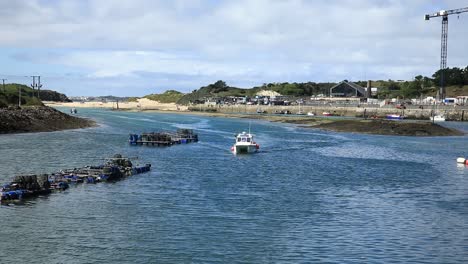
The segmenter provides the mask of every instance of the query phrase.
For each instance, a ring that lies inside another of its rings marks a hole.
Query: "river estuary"
[[[456,165],[456,157],[468,156],[468,136],[448,137],[399,137],[330,132],[303,128],[293,125],[253,120],[251,126],[261,151],[255,155],[234,156],[229,150],[236,132],[248,130],[250,120],[161,113],[115,112],[107,110],[79,109],[78,116],[94,118],[101,125],[95,128],[44,133],[0,135],[0,182],[5,183],[18,173],[50,173],[61,169],[100,164],[103,158],[118,153],[139,158],[136,162],[152,164],[152,171],[114,183],[84,184],[72,187],[66,191],[28,201],[23,205],[0,206],[0,263],[324,263],[468,263],[468,167]],[[192,128],[199,134],[200,142],[163,148],[127,145],[128,134],[156,130],[174,130],[178,128]],[[468,132],[468,122],[448,124]]]

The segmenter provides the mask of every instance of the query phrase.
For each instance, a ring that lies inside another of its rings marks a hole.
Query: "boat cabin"
[[[250,134],[248,134],[244,132],[243,132],[237,136],[237,142],[242,142],[249,143],[253,142],[253,136]]]

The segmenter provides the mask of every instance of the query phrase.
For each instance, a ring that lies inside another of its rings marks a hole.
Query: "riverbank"
[[[381,119],[354,119],[317,117],[299,116],[289,116],[254,114],[249,115],[243,114],[212,113],[202,112],[190,112],[190,114],[216,117],[233,118],[259,119],[274,122],[297,124],[307,128],[319,129],[332,131],[382,135],[407,136],[462,136],[464,133],[455,129],[445,127],[429,121],[397,121]]]
[[[124,104],[129,107],[120,107],[119,110],[130,111],[141,111],[197,115],[230,118],[237,118],[260,119],[273,122],[277,122],[299,124],[305,127],[341,132],[345,132],[384,135],[411,136],[460,136],[465,134],[463,132],[432,123],[427,118],[427,121],[394,121],[382,119],[340,119],[338,116],[333,118],[286,115],[269,115],[252,113],[248,114],[241,113],[210,111],[189,111],[186,109],[182,109],[175,104],[161,104],[157,102],[145,99],[149,102],[151,106],[145,106],[148,108],[140,108],[130,107],[130,103]],[[51,106],[69,107],[102,108],[110,108],[109,103],[87,102],[85,103],[47,103]],[[100,105],[100,107],[95,107],[95,105]],[[167,105],[170,107],[162,107]]]
[[[4,108],[0,109],[0,134],[17,133],[40,132],[46,132],[70,129],[74,129],[91,127],[97,124],[93,121],[68,115],[50,107],[44,106],[30,106],[32,107],[14,108]]]
[[[369,134],[403,136],[461,136],[465,134],[460,131],[429,122],[421,121],[396,121],[381,119],[341,119],[319,118],[297,117],[278,117],[274,116],[272,117],[259,118],[270,121],[296,124],[300,124],[304,127],[340,132],[345,132]]]

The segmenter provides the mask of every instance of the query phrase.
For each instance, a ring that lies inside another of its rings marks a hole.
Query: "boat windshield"
[[[251,138],[247,137],[238,137],[237,140],[237,142],[251,142]]]

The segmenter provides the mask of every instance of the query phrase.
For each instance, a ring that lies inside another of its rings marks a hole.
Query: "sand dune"
[[[162,103],[144,98],[140,98],[142,99],[138,99],[138,102],[118,102],[118,109],[137,110],[152,110],[175,111],[187,111],[187,106],[183,106],[172,103]],[[109,109],[117,108],[117,102],[70,102],[72,103],[64,102],[43,102],[49,106],[59,106],[81,108],[111,108]]]

